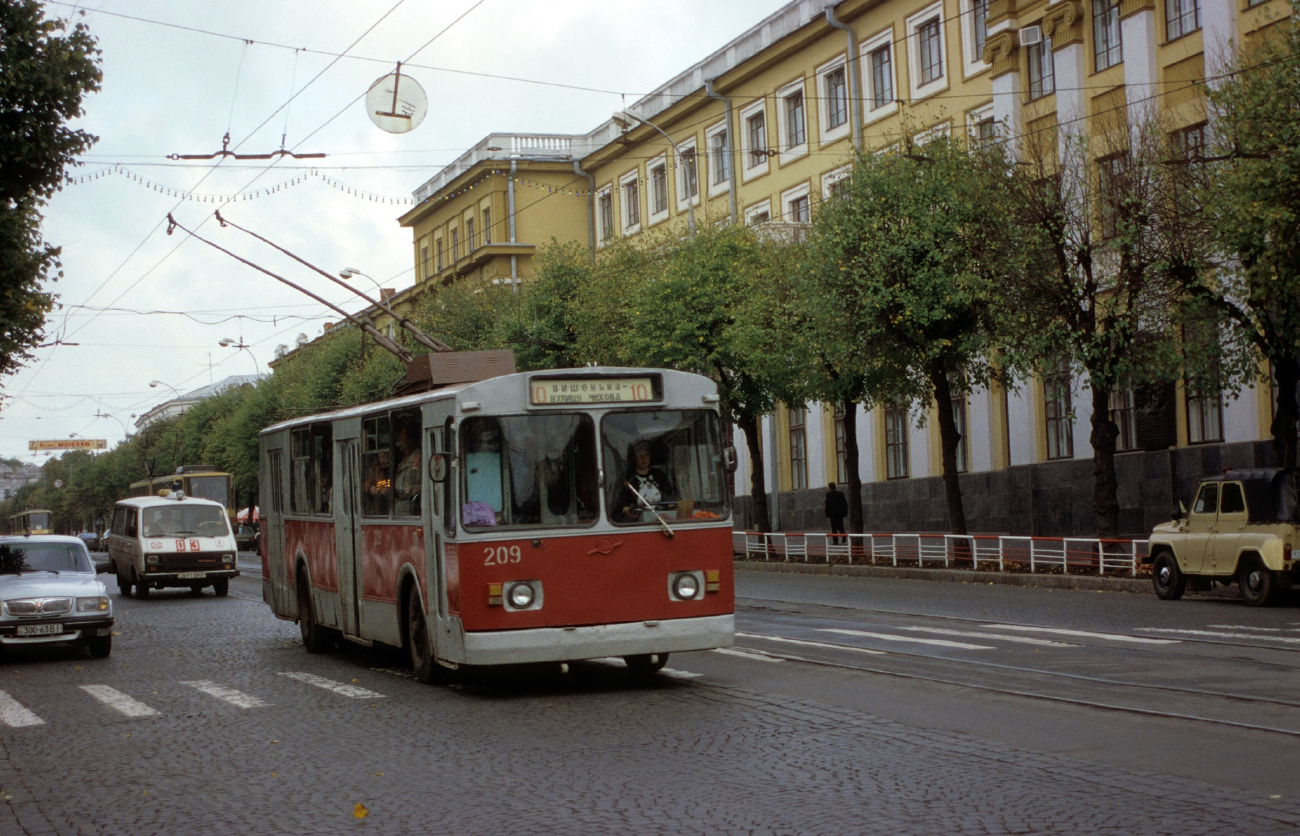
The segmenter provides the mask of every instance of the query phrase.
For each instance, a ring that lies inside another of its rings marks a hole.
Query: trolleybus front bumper
[[[544,628],[464,633],[464,665],[497,665],[576,660],[604,657],[692,651],[731,646],[734,642],[734,614],[574,627]]]

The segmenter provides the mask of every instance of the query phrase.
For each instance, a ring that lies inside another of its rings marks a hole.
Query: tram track
[[[1300,728],[1288,728],[1220,717],[1043,692],[1025,688],[977,682],[952,677],[775,651],[744,645],[740,649],[785,661],[968,689],[1008,696],[1167,719],[1198,722],[1300,738]],[[911,658],[930,662],[955,663],[961,665],[999,668],[1020,673],[1127,688],[1163,691],[1213,699],[1226,700],[1247,705],[1275,705],[1285,708],[1300,708],[1300,702],[1274,699],[1212,690],[1129,682],[977,660],[957,659],[903,651],[870,649],[824,642],[816,642],[820,647],[854,652],[868,651],[874,655]],[[777,641],[790,640],[785,637],[775,637],[737,632],[737,638]]]
[[[744,603],[737,597],[737,611],[743,609],[758,612],[769,612],[823,618],[810,611],[809,607],[835,611],[841,614],[854,614],[850,617],[845,615],[846,620],[863,621],[861,615],[866,614],[903,618],[930,619],[985,626],[997,624],[1018,628],[1056,629],[1046,625],[1000,619],[970,617],[929,612],[852,607],[840,605],[791,601],[781,601],[761,603]],[[1132,639],[1147,639],[1160,638],[1188,645],[1205,645],[1300,654],[1300,644],[1270,644],[1228,641],[1204,636],[1188,635],[1181,631],[1174,635],[1171,628],[1149,628],[1144,631],[1126,632],[1107,631],[1110,635]],[[1072,640],[1076,644],[1091,647],[1110,647],[1103,643]],[[1258,639],[1269,641],[1270,637],[1261,634]]]

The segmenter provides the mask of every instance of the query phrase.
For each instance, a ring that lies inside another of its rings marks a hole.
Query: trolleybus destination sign
[[[103,450],[107,448],[107,441],[103,439],[77,439],[29,440],[29,450],[33,451],[56,450]]]
[[[604,403],[642,403],[655,401],[655,388],[650,377],[628,377],[624,378],[554,378],[534,379],[530,380],[530,404],[535,405],[589,404]]]

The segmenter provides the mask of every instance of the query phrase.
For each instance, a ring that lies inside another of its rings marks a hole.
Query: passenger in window
[[[418,443],[406,427],[399,428],[396,442],[400,459],[394,485],[397,515],[419,515],[420,471],[420,451]]]
[[[631,466],[623,484],[623,488],[618,505],[620,520],[626,522],[638,522],[653,516],[647,507],[666,501],[677,494],[673,485],[665,470],[652,465],[650,444],[643,440],[635,443],[632,448]]]
[[[482,526],[496,525],[503,510],[503,498],[500,431],[492,421],[480,420],[467,429],[466,482],[466,502],[462,509],[463,524]]]
[[[392,485],[390,477],[391,463],[391,456],[388,451],[381,451],[372,464],[363,483],[363,490],[366,507],[365,511],[372,515],[388,515],[392,490]]]

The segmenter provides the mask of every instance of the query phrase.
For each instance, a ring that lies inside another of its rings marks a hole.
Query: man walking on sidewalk
[[[830,520],[832,534],[845,535],[844,519],[848,513],[848,504],[847,499],[843,493],[837,489],[835,482],[830,482],[828,492],[825,499],[825,516]],[[845,538],[841,536],[832,538],[832,542],[843,543]]]

